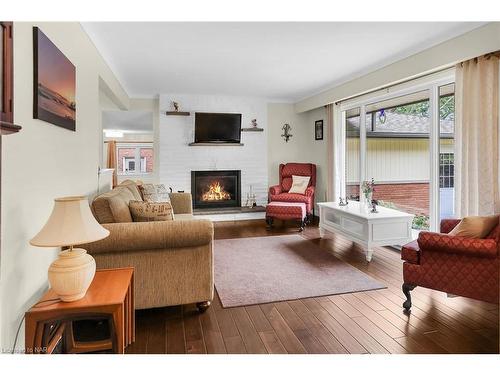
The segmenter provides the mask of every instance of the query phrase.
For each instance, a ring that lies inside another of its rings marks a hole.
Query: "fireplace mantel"
[[[244,146],[244,144],[242,143],[234,143],[226,142],[228,143],[205,142],[194,142],[187,145],[192,146]]]

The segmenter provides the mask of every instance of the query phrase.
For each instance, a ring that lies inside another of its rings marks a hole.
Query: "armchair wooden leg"
[[[200,313],[203,313],[210,307],[211,303],[210,301],[204,301],[196,304],[197,308]]]
[[[403,304],[403,306],[406,312],[409,313],[412,305],[411,301],[411,297],[410,292],[417,286],[411,284],[403,283],[402,288],[402,290],[407,299],[406,300]]]
[[[266,229],[269,230],[272,228],[273,224],[273,218],[271,217],[266,217]]]

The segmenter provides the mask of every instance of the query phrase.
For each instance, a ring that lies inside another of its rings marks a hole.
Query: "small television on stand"
[[[241,114],[233,113],[213,113],[195,112],[195,143],[240,143],[241,135]]]

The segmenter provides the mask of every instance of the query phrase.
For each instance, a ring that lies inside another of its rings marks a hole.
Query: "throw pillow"
[[[170,198],[169,193],[166,188],[163,184],[143,184],[139,186],[141,191],[142,195],[144,201],[149,202],[170,202]]]
[[[174,216],[172,207],[169,202],[155,202],[133,201],[129,201],[129,208],[134,222],[164,221],[174,220]]]
[[[309,183],[310,177],[302,176],[298,176],[292,175],[292,185],[288,193],[304,194],[307,188]]]
[[[474,216],[464,217],[456,227],[451,231],[449,233],[450,236],[456,236],[474,238],[484,238],[493,230],[495,226],[499,224],[499,215],[495,215],[491,216]]]

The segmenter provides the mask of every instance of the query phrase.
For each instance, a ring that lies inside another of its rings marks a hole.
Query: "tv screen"
[[[195,143],[212,142],[240,143],[241,125],[241,114],[221,113],[205,113],[195,112]]]

